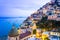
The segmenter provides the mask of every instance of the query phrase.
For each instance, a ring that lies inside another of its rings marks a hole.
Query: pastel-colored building
[[[35,13],[31,15],[32,19],[37,21],[40,20],[41,20],[42,16],[38,13]]]
[[[58,15],[49,15],[48,18],[48,20],[56,20],[57,16]]]

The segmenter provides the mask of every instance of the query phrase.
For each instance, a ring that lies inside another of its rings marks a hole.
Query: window
[[[49,13],[49,15],[52,15],[52,13]]]
[[[57,5],[60,6],[60,0],[57,0]]]

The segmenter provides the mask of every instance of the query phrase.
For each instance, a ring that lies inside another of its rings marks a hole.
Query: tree
[[[47,15],[46,17],[42,17],[41,21],[39,21],[36,23],[37,27],[38,28],[42,29],[43,28],[48,30],[52,30],[53,28],[57,28],[55,29],[59,28],[60,24],[60,21],[52,20],[47,20]]]
[[[33,32],[33,34],[36,34],[36,29],[34,29]]]

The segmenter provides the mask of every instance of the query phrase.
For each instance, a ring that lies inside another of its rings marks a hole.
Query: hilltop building
[[[43,17],[44,15],[48,16],[48,20],[55,20],[59,21],[60,19],[60,0],[52,0],[52,1],[43,6],[42,11]]]
[[[30,16],[34,19],[32,20],[37,20],[38,21],[42,19],[42,16],[48,16],[48,20],[55,20],[59,21],[60,19],[60,0],[51,0],[51,2],[46,3],[44,6],[37,10],[37,12],[35,12]]]

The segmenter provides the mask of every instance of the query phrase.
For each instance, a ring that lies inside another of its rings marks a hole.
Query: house
[[[60,0],[56,0],[57,7],[58,5],[60,8]]]
[[[60,28],[56,29],[55,29],[50,32],[50,36],[56,36],[60,37]]]
[[[56,20],[57,19],[57,15],[49,15],[48,18],[48,20]]]
[[[35,13],[31,15],[32,19],[36,21],[41,20],[42,17],[39,13]]]

